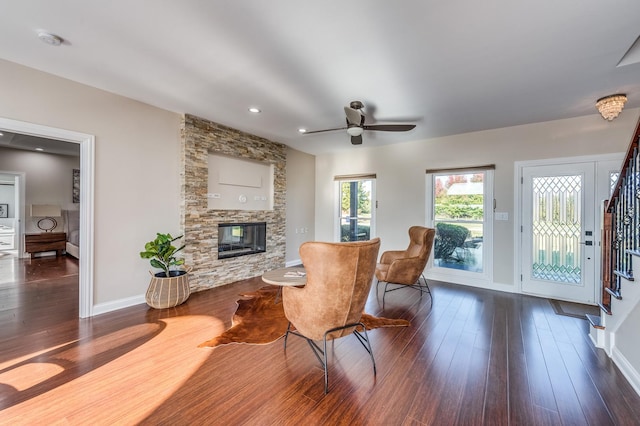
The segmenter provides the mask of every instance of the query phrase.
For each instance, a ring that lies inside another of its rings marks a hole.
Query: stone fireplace
[[[186,264],[193,267],[190,279],[191,291],[198,291],[261,275],[264,271],[281,267],[285,265],[286,223],[285,209],[286,187],[286,146],[190,115],[185,115],[182,124],[182,169],[181,174],[182,196],[181,217],[186,247],[184,251]],[[209,196],[208,184],[209,173],[208,160],[211,154],[255,161],[273,166],[273,207],[262,210],[217,210],[208,208]],[[265,238],[266,248],[247,255],[219,258],[219,224],[242,224],[246,223],[265,223]]]

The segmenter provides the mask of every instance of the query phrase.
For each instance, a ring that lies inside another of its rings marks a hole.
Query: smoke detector
[[[45,43],[46,43],[53,46],[57,46],[61,45],[64,40],[60,37],[56,35],[42,31],[38,33],[38,38]]]

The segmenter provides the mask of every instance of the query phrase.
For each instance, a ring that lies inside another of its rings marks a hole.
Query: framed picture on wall
[[[0,218],[8,218],[8,204],[0,204]]]
[[[80,170],[78,169],[73,169],[73,182],[72,191],[73,203],[79,203],[80,201]]]

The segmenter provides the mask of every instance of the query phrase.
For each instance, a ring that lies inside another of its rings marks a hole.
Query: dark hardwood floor
[[[184,306],[159,311],[141,305],[83,320],[77,319],[77,261],[67,257],[28,260],[0,260],[0,424],[24,424],[273,425],[335,425],[636,425],[640,424],[640,398],[603,351],[595,348],[589,339],[587,321],[555,314],[547,300],[432,282],[433,305],[410,289],[388,293],[384,311],[374,286],[366,311],[374,315],[411,320],[409,328],[381,328],[369,332],[379,373],[374,377],[368,355],[353,336],[340,339],[330,346],[330,392],[324,396],[322,368],[303,339],[291,339],[285,354],[281,339],[269,345],[234,344],[213,349],[196,348],[198,344],[229,328],[239,293],[264,286],[259,277],[193,294]]]

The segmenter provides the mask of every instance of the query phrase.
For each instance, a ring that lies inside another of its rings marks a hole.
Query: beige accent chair
[[[288,334],[292,334],[305,338],[324,369],[325,388],[324,393],[328,393],[327,341],[343,337],[353,333],[371,356],[375,376],[376,372],[375,362],[365,327],[361,319],[372,283],[380,245],[379,237],[368,241],[334,243],[318,242],[306,242],[300,246],[300,255],[308,277],[305,287],[283,287],[283,304],[285,315],[290,322],[285,336],[284,347],[286,351]],[[322,349],[315,341],[323,341]]]
[[[381,282],[385,282],[385,286],[383,296],[383,307],[384,305],[384,299],[387,292],[409,287],[420,291],[420,296],[426,293],[432,295],[423,273],[432,250],[435,236],[435,229],[418,226],[412,226],[409,230],[410,243],[406,250],[386,251],[382,254],[380,261],[376,266],[375,275],[378,280],[377,286]],[[388,289],[389,284],[399,285],[399,287]],[[431,303],[433,303],[432,296]]]

